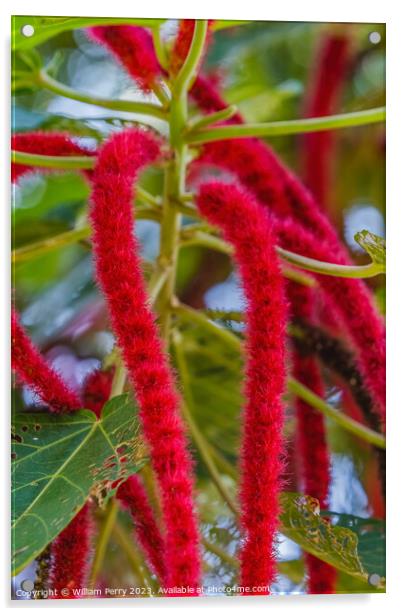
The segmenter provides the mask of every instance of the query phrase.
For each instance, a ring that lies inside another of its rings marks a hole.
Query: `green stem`
[[[196,20],[192,42],[187,56],[178,74],[173,87],[173,95],[178,99],[187,99],[187,93],[191,87],[192,83],[195,79],[199,63],[201,59],[208,29],[208,20]]]
[[[109,502],[106,514],[102,522],[98,537],[91,569],[89,576],[88,585],[90,588],[94,588],[103,563],[106,551],[116,518],[118,510],[117,500],[113,499]]]
[[[226,108],[211,114],[204,116],[199,117],[199,118],[192,121],[188,126],[188,133],[193,133],[203,128],[224,120],[230,119],[238,110],[235,105],[231,105]]]
[[[303,269],[317,273],[338,277],[351,278],[367,278],[376,276],[384,272],[383,266],[373,262],[367,265],[362,266],[348,265],[341,265],[332,263],[324,262],[306,257],[302,255],[289,251],[277,246],[276,249],[279,256],[284,260]],[[181,241],[181,246],[199,245],[232,256],[234,252],[233,247],[220,238],[201,231],[196,231],[191,237],[185,238]]]
[[[12,263],[14,264],[26,262],[55,250],[77,243],[89,237],[91,232],[90,227],[84,227],[80,229],[75,229],[61,233],[49,238],[23,246],[12,251]]]
[[[167,343],[169,337],[171,317],[170,310],[171,301],[174,294],[179,244],[179,238],[181,222],[181,215],[176,205],[185,189],[187,147],[183,139],[183,135],[188,119],[188,108],[187,93],[195,74],[200,60],[207,31],[207,21],[196,21],[192,42],[188,54],[178,75],[172,86],[172,95],[169,120],[170,134],[170,143],[174,152],[174,157],[166,169],[164,190],[163,213],[161,228],[160,251],[158,260],[159,266],[170,270],[165,284],[160,294],[159,310],[160,314],[160,328],[162,336]]]
[[[385,273],[384,266],[373,262],[369,264],[361,266],[353,265],[342,265],[324,262],[303,256],[284,249],[278,246],[276,249],[279,256],[288,262],[301,268],[310,271],[326,275],[345,278],[369,278]]]
[[[349,417],[337,409],[327,403],[304,385],[293,378],[288,378],[288,390],[321,413],[335,422],[349,432],[361,438],[367,442],[380,448],[385,450],[385,437],[381,434],[365,426]]]
[[[221,30],[248,24],[252,23],[253,22],[242,20],[215,20],[211,25],[211,30],[214,31],[219,31]]]
[[[203,537],[202,542],[205,548],[212,553],[219,557],[222,562],[225,562],[233,568],[236,569],[239,567],[238,559],[230,555],[222,548],[219,545],[212,543]]]
[[[303,385],[293,378],[288,378],[288,390],[302,399],[325,416],[330,418],[346,430],[367,442],[383,449],[385,448],[385,438],[384,436],[354,420],[326,402]],[[224,342],[230,345],[231,348],[238,353],[242,353],[243,349],[242,340],[230,331],[220,327],[211,321],[202,313],[181,304],[174,305],[174,311],[185,320],[190,323],[196,323],[204,327],[205,331],[208,331],[217,336]]]
[[[95,164],[96,158],[91,156],[51,156],[27,153],[28,152],[15,151],[11,151],[11,161],[16,164],[28,165],[33,167],[46,168],[69,169],[93,169]]]
[[[67,20],[63,17],[52,18],[53,24],[48,25],[44,24],[35,29],[34,41],[36,46],[59,33],[89,27],[96,25],[134,25],[153,29],[163,23],[166,19],[146,19],[124,18],[92,18],[88,17],[68,18]],[[13,49],[21,49],[30,48],[32,44],[32,39],[26,37],[21,33],[17,31],[12,38]],[[19,16],[15,19],[19,20],[26,19]],[[23,21],[21,25],[27,22]],[[33,18],[35,22],[37,18]]]
[[[155,27],[152,31],[153,40],[155,52],[160,65],[163,69],[168,70],[169,63],[164,43],[161,37],[160,27]]]
[[[219,337],[224,343],[228,345],[237,352],[241,351],[242,343],[240,339],[233,333],[227,329],[217,324],[201,312],[178,302],[173,302],[172,309],[175,314],[191,324],[197,324],[204,328],[204,330],[211,332],[215,336]]]
[[[384,122],[386,117],[385,106],[372,109],[348,113],[329,116],[284,121],[261,123],[221,126],[193,132],[186,136],[186,142],[189,144],[200,144],[227,139],[254,137],[259,137],[291,135],[360,126]]]
[[[145,588],[153,588],[153,585],[146,572],[140,557],[135,549],[132,538],[127,536],[125,529],[117,521],[113,529],[113,535],[123,550],[131,567],[141,586]]]
[[[217,490],[237,518],[239,514],[238,508],[222,481],[216,466],[210,453],[210,448],[193,417],[191,411],[193,404],[192,395],[189,384],[189,378],[186,361],[181,342],[181,335],[176,331],[173,337],[173,344],[178,368],[184,395],[186,402],[182,404],[182,411],[193,440]]]
[[[73,229],[42,240],[25,245],[12,251],[12,263],[17,264],[24,263],[32,259],[40,257],[48,253],[82,241],[88,239],[92,233],[89,225],[78,229]],[[160,221],[160,213],[149,207],[144,207],[137,206],[135,213],[137,219],[143,219]]]
[[[205,309],[203,312],[208,319],[217,320],[233,321],[242,323],[245,319],[245,316],[243,312],[237,311],[229,311],[214,309]]]
[[[151,103],[137,101],[119,100],[114,100],[98,97],[80,92],[54,79],[44,69],[39,72],[37,81],[39,85],[56,94],[70,99],[112,110],[117,111],[133,113],[152,116],[166,121],[166,110],[162,106],[158,106]]]

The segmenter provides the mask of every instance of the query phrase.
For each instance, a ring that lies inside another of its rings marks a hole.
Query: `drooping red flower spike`
[[[328,294],[343,321],[345,327],[358,353],[359,365],[367,386],[377,404],[377,412],[381,420],[385,423],[385,331],[383,319],[378,316],[368,291],[361,280],[331,276],[327,275],[315,274],[324,292]],[[317,237],[300,226],[291,219],[277,220],[276,228],[280,245],[292,251],[320,261],[326,261],[328,257],[326,245]]]
[[[133,235],[132,206],[134,180],[143,166],[156,160],[160,152],[160,143],[149,133],[136,128],[114,135],[101,147],[94,173],[90,217],[93,229],[93,242],[97,280],[107,300],[112,324],[128,370],[139,406],[143,432],[150,449],[152,463],[160,488],[166,536],[166,566],[169,585],[197,587],[200,574],[199,540],[193,502],[192,462],[187,449],[187,441],[180,413],[180,404],[171,370],[155,325],[155,316],[149,307],[144,281],[142,277],[137,243]]]
[[[244,426],[241,460],[241,525],[244,535],[244,542],[240,556],[241,566],[240,585],[249,587],[270,585],[274,579],[275,573],[274,541],[278,526],[279,503],[278,498],[281,487],[283,444],[282,430],[283,424],[283,411],[281,399],[284,390],[285,372],[285,354],[284,343],[287,306],[284,294],[283,278],[275,251],[276,237],[267,214],[249,193],[237,186],[214,181],[202,186],[196,200],[200,212],[213,224],[221,228],[227,241],[233,244],[248,305],[246,312],[246,370]]]
[[[323,416],[313,408],[298,397],[295,402],[297,421],[297,443],[300,462],[300,477],[304,493],[319,500],[321,508],[327,509],[330,483],[330,461],[325,432],[325,422]],[[306,356],[295,343],[292,354],[293,376],[321,398],[325,397],[324,385],[322,379],[318,362],[313,356]],[[307,553],[306,558],[309,592],[313,594],[333,593],[336,579],[336,569]],[[315,313],[314,295],[312,289],[294,282],[288,282],[287,287],[287,296],[290,303],[290,313],[292,319],[314,322]]]
[[[314,60],[312,66],[311,81],[307,91],[306,101],[304,113],[304,117],[320,117],[332,114],[336,112],[349,67],[350,63],[350,37],[337,31],[325,34],[320,42],[317,56]],[[301,140],[301,153],[303,169],[303,176],[305,183],[316,199],[318,204],[327,210],[330,185],[335,137],[333,130],[304,134]]]
[[[74,142],[70,135],[63,133],[58,133],[39,131],[34,132],[18,133],[13,135],[11,141],[12,149],[17,151],[41,155],[58,156],[66,156],[93,155],[93,151]],[[11,169],[12,181],[15,182],[22,176],[30,172],[39,171],[43,172],[56,171],[55,169],[47,169],[12,163]]]
[[[88,570],[88,558],[91,546],[92,529],[91,510],[89,503],[86,503],[65,529],[61,532],[51,545],[51,567],[49,577],[49,588],[58,592],[57,598],[66,598],[70,599],[79,598],[79,595],[75,595],[73,591],[82,589],[85,584]],[[62,589],[67,589],[70,591],[68,595],[61,593]]]
[[[135,533],[138,541],[145,553],[153,571],[157,575],[162,583],[165,583],[168,577],[166,569],[165,556],[165,543],[155,518],[154,512],[149,502],[147,494],[138,476],[134,475],[126,480],[119,488],[117,492],[117,496],[125,508],[129,510],[133,520]]]
[[[53,412],[58,413],[70,412],[81,408],[81,403],[79,397],[67,387],[60,375],[52,368],[49,365],[32,342],[24,330],[20,323],[16,312],[13,309],[12,314],[11,332],[12,334],[12,367],[24,383],[30,387]]]
[[[148,31],[142,27],[126,25],[118,25],[116,26],[97,26],[89,28],[88,32],[91,38],[97,42],[105,46],[123,66],[134,80],[138,82],[144,92],[150,92],[160,74],[160,69],[153,45],[152,37]]]

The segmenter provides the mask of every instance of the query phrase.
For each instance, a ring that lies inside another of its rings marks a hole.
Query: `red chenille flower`
[[[60,375],[52,368],[49,365],[32,342],[22,327],[15,311],[13,309],[12,314],[12,367],[16,372],[20,379],[34,391],[49,408],[53,412],[57,413],[70,412],[81,408],[81,403],[79,397],[67,387]]]
[[[256,586],[265,587],[256,594],[266,594],[275,576],[275,535],[278,529],[279,502],[278,498],[281,487],[283,444],[283,411],[281,397],[284,391],[285,369],[285,330],[287,306],[284,294],[284,284],[275,249],[276,238],[267,214],[249,193],[235,185],[228,185],[218,181],[202,185],[197,200],[198,209],[209,221],[222,229],[225,239],[233,244],[248,306],[246,312],[246,374],[245,395],[247,400],[243,420],[244,424],[241,460],[241,525],[244,537],[240,555],[241,567],[240,584],[251,589],[244,594],[254,594],[251,587]]]
[[[187,441],[180,413],[180,401],[176,391],[174,379],[155,324],[155,316],[150,308],[141,269],[137,242],[133,234],[132,206],[133,198],[133,183],[141,169],[159,158],[160,144],[152,134],[138,129],[131,129],[112,136],[101,148],[94,173],[90,217],[93,229],[93,240],[96,274],[99,285],[107,300],[112,324],[128,370],[139,406],[144,435],[150,449],[151,458],[161,493],[165,528],[167,584],[171,586],[188,586],[195,590],[189,594],[195,594],[200,574],[199,540],[193,502],[192,462],[187,449]]]
[[[297,422],[297,445],[300,462],[299,469],[303,492],[319,500],[321,508],[327,509],[330,483],[330,460],[325,431],[325,423],[323,415],[299,398],[295,402]],[[318,362],[314,357],[305,355],[299,350],[297,344],[294,344],[292,354],[293,376],[322,399],[326,396]],[[311,288],[290,281],[287,285],[287,294],[290,305],[291,319],[313,322],[315,318],[315,296]],[[333,593],[336,577],[336,569],[307,553],[306,558],[308,574],[308,584],[309,592],[313,594]]]
[[[313,58],[311,80],[307,92],[304,116],[308,118],[315,117],[322,117],[336,113],[340,96],[342,91],[350,64],[350,39],[347,35],[339,33],[327,33],[322,37],[316,58]],[[328,204],[334,148],[335,136],[333,131],[322,131],[303,135],[301,142],[301,153],[303,168],[303,177],[307,187],[309,188],[319,204],[325,209]]]
[[[150,91],[160,73],[160,69],[153,45],[152,37],[148,31],[141,27],[125,25],[119,25],[115,26],[96,26],[88,29],[91,38],[105,46],[123,66],[134,80],[138,82],[142,89],[146,92]]]

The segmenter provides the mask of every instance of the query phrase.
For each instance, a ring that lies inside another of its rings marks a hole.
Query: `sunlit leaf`
[[[91,411],[81,410],[69,415],[61,416],[39,413],[19,413],[13,418],[12,475],[12,500],[13,572],[19,572],[51,541],[62,531],[84,504],[90,494],[103,503],[112,495],[121,481],[138,470],[144,459],[144,447],[139,437],[139,430],[135,404],[127,394],[114,398],[106,404],[99,421]]]
[[[321,514],[318,501],[308,496],[302,496],[298,494],[284,493],[281,496],[282,511],[281,518],[281,532],[301,546],[303,549],[338,569],[365,582],[370,582],[370,576],[374,573],[379,576],[376,585],[379,589],[384,587],[385,581],[380,571],[373,571],[368,551],[383,549],[384,539],[377,531],[374,535],[370,528],[370,523],[366,520],[365,532],[362,533],[363,526],[357,524],[354,519],[352,527],[349,520],[348,527],[341,525],[334,525]]]
[[[373,262],[384,267],[385,270],[386,258],[386,247],[384,239],[374,234],[367,230],[363,230],[355,234],[354,238],[357,243],[368,253],[371,258]]]

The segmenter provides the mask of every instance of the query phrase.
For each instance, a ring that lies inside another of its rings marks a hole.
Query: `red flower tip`
[[[297,422],[297,443],[300,462],[299,469],[302,489],[304,493],[318,499],[322,508],[328,508],[328,499],[330,483],[330,460],[325,431],[325,422],[322,415],[299,398],[295,402]],[[325,393],[319,365],[315,358],[301,354],[294,343],[292,356],[293,364],[293,376],[317,395],[323,398]],[[306,558],[309,592],[313,594],[334,592],[336,577],[336,569],[307,553]],[[292,318],[306,320],[313,323],[315,317],[315,296],[310,288],[290,281],[287,285],[287,294],[290,304]]]
[[[244,413],[244,425],[241,464],[241,524],[244,536],[244,543],[240,553],[242,586],[270,586],[275,576],[275,554],[274,543],[278,525],[279,505],[278,498],[281,487],[283,444],[282,430],[283,424],[283,413],[281,397],[284,390],[285,370],[285,351],[284,344],[287,307],[284,295],[283,279],[275,250],[276,238],[268,215],[248,193],[235,185],[226,185],[220,182],[212,182],[202,186],[197,199],[197,204],[201,212],[209,221],[222,229],[225,239],[235,246],[235,259],[238,264],[248,305],[246,313],[246,377],[245,392],[247,401]]]
[[[141,87],[146,92],[151,91],[154,84],[160,73],[160,69],[156,55],[154,50],[152,38],[148,31],[141,27],[124,25],[118,25],[116,26],[96,26],[88,29],[88,33],[93,40],[104,45],[123,66],[133,79],[137,81]]]
[[[152,462],[161,492],[164,523],[166,531],[166,567],[169,585],[197,587],[200,573],[200,561],[198,533],[193,504],[192,462],[187,449],[187,443],[180,413],[180,404],[171,370],[155,325],[155,316],[150,309],[141,270],[136,239],[133,235],[132,205],[133,183],[142,167],[153,162],[160,153],[159,143],[150,132],[133,129],[112,136],[101,148],[94,173],[90,218],[92,223],[96,276],[107,301],[113,328],[132,382],[139,407],[144,436],[149,446]]]

